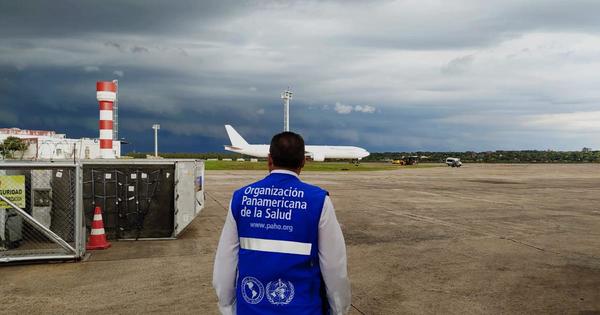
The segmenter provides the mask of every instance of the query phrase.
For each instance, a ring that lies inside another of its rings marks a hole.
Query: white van
[[[446,164],[451,167],[458,167],[462,166],[462,163],[459,158],[448,157],[446,160]]]

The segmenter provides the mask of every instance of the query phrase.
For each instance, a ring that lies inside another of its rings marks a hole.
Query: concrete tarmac
[[[350,274],[353,292],[353,314],[600,314],[600,165],[589,164],[567,165],[487,165],[467,164],[458,169],[447,167],[370,172],[301,174],[304,180],[321,186],[330,191],[347,243]],[[207,206],[179,240],[167,241],[113,242],[113,247],[105,251],[94,251],[88,261],[76,263],[43,264],[0,267],[0,314],[131,313],[217,314],[216,299],[211,286],[213,258],[231,193],[234,189],[265,176],[261,171],[210,171],[206,173]]]

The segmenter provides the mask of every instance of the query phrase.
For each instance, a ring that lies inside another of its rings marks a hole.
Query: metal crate
[[[76,259],[83,256],[85,243],[85,232],[81,208],[81,165],[70,163],[10,163],[6,162],[0,164],[0,262],[11,262],[28,260],[65,259]]]

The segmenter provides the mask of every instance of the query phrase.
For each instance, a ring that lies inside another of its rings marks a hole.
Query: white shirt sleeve
[[[213,272],[213,286],[216,292],[218,299],[218,306],[221,313],[225,315],[235,314],[236,292],[235,284],[237,275],[238,261],[239,241],[236,223],[232,213],[231,202],[221,235],[216,254]]]
[[[351,289],[347,272],[347,261],[345,241],[339,224],[337,220],[331,200],[328,195],[325,199],[319,224],[319,234],[318,238],[319,254],[319,262],[326,288],[327,297],[332,314],[345,314],[349,312],[351,305]]]

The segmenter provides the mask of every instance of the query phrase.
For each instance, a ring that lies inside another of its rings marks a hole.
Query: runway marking
[[[518,244],[524,245],[535,249],[540,251],[554,253],[554,254],[558,254],[560,255],[562,253],[547,250],[543,248],[531,245],[511,238],[506,238],[501,236],[501,237],[499,238],[504,239],[514,242]]]

